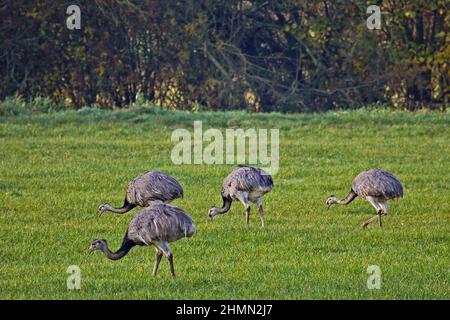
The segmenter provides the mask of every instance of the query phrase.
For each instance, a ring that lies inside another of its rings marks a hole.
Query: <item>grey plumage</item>
[[[263,211],[262,196],[272,190],[274,186],[273,181],[271,176],[263,170],[259,168],[240,165],[227,176],[224,180],[221,192],[223,203],[221,208],[214,207],[209,210],[208,215],[212,220],[217,214],[222,214],[228,212],[231,206],[232,200],[240,200],[246,209],[246,222],[249,223],[250,209],[250,202],[256,203],[258,205],[262,226],[265,227],[265,221]]]
[[[120,208],[116,208],[107,203],[99,206],[99,213],[101,214],[107,211],[118,213],[124,213],[129,211],[136,206],[147,207],[153,201],[159,200],[165,202],[169,202],[175,199],[183,197],[183,189],[179,182],[173,177],[159,171],[147,171],[129,182],[123,206]]]
[[[109,259],[114,260],[120,259],[128,253],[131,248],[137,245],[139,246],[152,245],[156,247],[156,259],[153,271],[155,277],[163,254],[167,255],[172,275],[175,276],[173,264],[173,255],[168,243],[170,243],[186,237],[191,237],[195,232],[196,228],[191,217],[181,209],[169,204],[165,204],[159,200],[135,214],[130,223],[119,250],[113,253],[109,249],[106,240],[94,240],[91,244],[90,251],[101,250]]]
[[[393,199],[399,197],[403,197],[403,189],[402,185],[398,179],[392,174],[383,170],[379,169],[373,169],[360,173],[353,181],[352,186],[352,190],[359,196],[363,198],[372,197],[378,198],[381,201]]]
[[[345,198],[340,200],[333,196],[328,198],[326,203],[329,207],[334,204],[346,205],[358,196],[370,202],[374,206],[377,211],[377,215],[367,221],[362,225],[365,227],[377,218],[380,225],[382,225],[381,218],[382,214],[387,214],[388,209],[387,205],[387,201],[393,199],[403,197],[403,187],[399,180],[392,174],[381,169],[370,169],[370,170],[362,172],[353,180],[351,191]]]
[[[148,244],[155,241],[173,242],[185,237],[191,236],[195,231],[195,227],[192,218],[180,208],[172,205],[159,202],[155,202],[149,207],[145,208],[137,213],[129,224],[128,233],[129,238],[136,243],[141,245]]]

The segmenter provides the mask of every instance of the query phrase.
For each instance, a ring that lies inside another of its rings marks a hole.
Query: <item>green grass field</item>
[[[402,299],[450,299],[450,113],[424,112],[360,111],[297,115],[230,113],[113,112],[84,110],[43,115],[0,117],[0,299]],[[173,165],[170,158],[172,131],[177,128],[193,129],[193,120],[203,120],[203,126],[223,129],[230,127],[280,129],[280,170],[274,178],[276,188],[264,198],[267,228],[261,230],[257,209],[253,208],[250,225],[246,226],[243,206],[236,202],[228,214],[209,221],[207,211],[215,203],[219,204],[222,179],[235,167],[231,165]],[[99,252],[88,256],[86,249],[94,238],[105,238],[114,251],[119,246],[128,224],[136,209],[124,215],[106,214],[99,219],[96,209],[100,203],[122,204],[127,183],[133,177],[148,169],[159,169],[177,177],[185,188],[185,197],[173,203],[189,212],[197,225],[197,234],[172,244],[177,279],[171,278],[166,260],[162,261],[157,279],[150,276],[154,261],[154,248],[136,247],[121,261],[109,261]],[[391,202],[382,230],[375,223],[363,230],[360,224],[376,213],[370,204],[358,198],[347,207],[335,206],[327,211],[324,200],[331,194],[346,196],[356,173],[372,167],[380,167],[393,172],[404,184],[405,198]],[[369,290],[366,285],[368,265],[378,265],[382,272],[381,290]],[[66,285],[68,265],[79,265],[81,269],[81,290],[68,290]]]

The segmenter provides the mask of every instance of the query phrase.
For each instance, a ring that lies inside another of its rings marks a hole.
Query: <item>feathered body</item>
[[[140,211],[132,218],[127,231],[128,238],[138,245],[148,245],[154,242],[165,242],[170,243],[186,237],[191,237],[195,232],[195,226],[191,217],[178,207],[160,202],[156,202]]]
[[[353,181],[352,186],[352,190],[359,196],[365,199],[368,197],[372,197],[376,198],[381,201],[389,200],[394,198],[403,197],[403,189],[402,185],[398,179],[392,174],[381,169],[370,169],[372,170],[365,171],[359,174]]]
[[[159,171],[148,171],[129,182],[126,195],[126,199],[130,203],[144,207],[148,206],[152,201],[159,200],[165,202],[169,202],[183,197],[183,189],[179,182],[173,177]]]
[[[170,202],[178,198],[183,198],[183,189],[179,182],[173,177],[164,173],[154,170],[156,171],[148,171],[130,181],[128,185],[126,195],[123,206],[120,208],[113,207],[109,204],[104,204],[100,205],[99,210],[100,214],[106,211],[109,211],[117,213],[125,213],[137,206],[146,207],[150,205],[154,201]]]
[[[222,214],[228,212],[231,206],[232,201],[237,200],[243,203],[246,210],[246,218],[247,224],[249,223],[250,207],[249,201],[255,203],[258,205],[262,226],[265,227],[265,221],[263,213],[262,201],[262,197],[273,189],[274,185],[272,177],[261,168],[252,167],[240,165],[229,174],[224,180],[221,192],[223,203],[221,208],[214,207],[209,210],[208,215],[212,220],[217,214]]]
[[[135,214],[130,223],[119,250],[114,253],[109,250],[106,240],[94,240],[91,244],[90,250],[102,250],[108,258],[112,260],[116,260],[120,259],[128,253],[131,248],[137,245],[140,246],[151,245],[155,246],[157,253],[153,274],[155,277],[163,254],[167,255],[172,275],[175,276],[173,264],[173,255],[168,244],[186,237],[190,237],[195,233],[196,229],[192,219],[188,214],[181,209],[169,204],[164,203],[160,201],[157,201],[152,203],[147,207]]]
[[[255,203],[261,197],[272,190],[274,186],[272,178],[269,174],[262,169],[253,167],[246,167],[242,166],[237,168],[230,173],[224,180],[221,192],[222,196],[234,200],[240,200],[241,193],[248,193],[248,200]]]
[[[363,225],[364,228],[374,220],[377,219],[381,227],[381,216],[388,213],[387,201],[396,198],[403,197],[403,187],[399,180],[392,174],[381,169],[371,169],[363,172],[356,176],[352,183],[352,187],[350,193],[345,198],[340,200],[333,196],[328,198],[326,203],[329,207],[334,204],[346,205],[353,201],[358,196],[370,202],[377,211],[377,215],[366,221]]]

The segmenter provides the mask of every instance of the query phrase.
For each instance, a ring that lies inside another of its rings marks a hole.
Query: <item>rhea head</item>
[[[110,204],[106,203],[102,204],[101,204],[98,209],[99,216],[101,216],[105,211],[109,211],[111,208]]]
[[[333,195],[332,195],[326,200],[326,204],[329,209],[333,204],[337,203],[338,199]]]
[[[107,241],[103,239],[97,239],[92,241],[88,250],[91,252],[95,251],[96,250],[102,250],[107,247]]]
[[[218,209],[216,206],[214,206],[210,209],[209,209],[208,213],[208,217],[212,220],[213,220],[215,216],[219,214]]]

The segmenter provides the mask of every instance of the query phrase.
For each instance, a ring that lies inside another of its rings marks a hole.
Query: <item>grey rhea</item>
[[[169,243],[173,242],[186,237],[191,237],[195,232],[196,228],[191,217],[181,209],[169,204],[166,204],[160,201],[157,201],[135,214],[129,225],[121,246],[116,252],[111,252],[109,248],[106,240],[93,240],[90,246],[90,251],[101,250],[110,260],[118,260],[125,256],[133,246],[144,246],[153,245],[156,249],[156,259],[152,275],[156,276],[163,253],[167,256],[172,276],[175,276],[172,251],[169,247]]]
[[[368,226],[372,222],[377,219],[381,228],[382,224],[381,219],[382,215],[386,215],[388,211],[387,201],[396,198],[403,197],[403,187],[399,180],[392,174],[381,169],[370,169],[370,170],[362,172],[353,180],[351,191],[345,198],[340,200],[332,195],[327,199],[326,204],[329,207],[334,204],[347,205],[358,196],[370,202],[377,211],[377,215],[363,223],[363,228]]]
[[[127,212],[137,206],[146,207],[153,201],[159,200],[165,202],[169,202],[175,199],[183,197],[183,189],[179,182],[173,177],[159,171],[147,171],[129,182],[124,202],[121,208],[116,208],[107,203],[100,205],[98,209],[100,215],[107,211],[122,214]]]
[[[250,202],[256,203],[258,207],[262,226],[265,227],[265,220],[263,210],[262,196],[269,192],[273,189],[274,184],[271,176],[262,169],[243,165],[240,165],[225,178],[221,192],[223,203],[222,207],[219,208],[214,206],[208,212],[208,216],[212,219],[219,214],[223,214],[229,211],[233,200],[239,200],[244,205],[246,212],[246,223],[249,224],[250,210]]]

